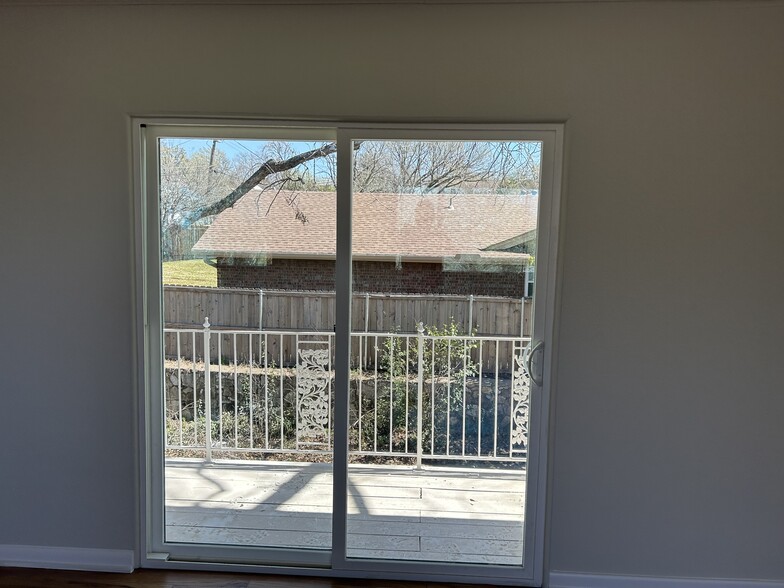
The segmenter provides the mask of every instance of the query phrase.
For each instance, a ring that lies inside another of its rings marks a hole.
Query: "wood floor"
[[[349,473],[348,557],[361,558],[518,565],[522,557],[524,494],[523,472],[515,471],[457,469],[417,470],[407,467],[351,466]],[[267,462],[206,466],[201,462],[169,462],[166,469],[166,539],[173,542],[330,549],[331,543],[332,475],[329,464],[299,464]]]
[[[459,588],[472,588],[471,585],[466,585],[360,580],[348,580],[286,576],[278,576],[146,570],[138,570],[131,574],[125,574],[40,570],[11,568],[0,568],[0,588],[55,588],[60,587],[81,588]],[[478,584],[473,588],[480,588]]]

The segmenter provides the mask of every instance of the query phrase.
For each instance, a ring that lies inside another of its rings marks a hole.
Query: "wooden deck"
[[[505,564],[519,564],[522,556],[524,497],[524,473],[498,470],[445,468],[416,470],[409,467],[352,466],[349,473],[348,557]],[[169,460],[166,469],[166,537],[168,541],[220,544],[329,549],[331,544],[332,478],[330,465],[271,462],[246,462],[210,465],[184,460]]]

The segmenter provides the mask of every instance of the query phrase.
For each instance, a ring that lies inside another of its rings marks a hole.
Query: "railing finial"
[[[203,326],[205,329],[209,329],[211,325],[210,324],[209,319],[206,315],[204,321]]]
[[[417,325],[417,331],[420,335],[424,333],[424,327],[423,322],[420,321]]]

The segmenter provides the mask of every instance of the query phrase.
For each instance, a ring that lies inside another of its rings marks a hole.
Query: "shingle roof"
[[[353,198],[353,259],[391,259],[433,261],[475,256],[499,261],[520,259],[524,254],[484,250],[492,245],[535,229],[538,203],[538,196],[526,195],[408,194],[358,193]],[[233,207],[222,211],[193,248],[194,253],[209,256],[303,258],[334,258],[336,233],[336,195],[332,192],[281,192],[271,207],[275,192],[254,190],[243,197]],[[298,207],[307,217],[306,224],[296,219],[294,209],[286,204],[286,200],[295,197]]]

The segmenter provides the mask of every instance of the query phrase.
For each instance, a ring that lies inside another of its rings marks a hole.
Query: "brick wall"
[[[517,271],[478,272],[474,271],[443,271],[442,264],[414,263],[404,263],[398,268],[393,262],[355,261],[353,267],[354,291],[378,293],[481,295],[487,296],[522,297],[524,288],[524,273]],[[218,287],[256,288],[282,290],[311,290],[334,291],[334,262],[329,260],[300,260],[276,259],[266,266],[247,265],[236,259],[230,264],[219,258],[218,263]]]

